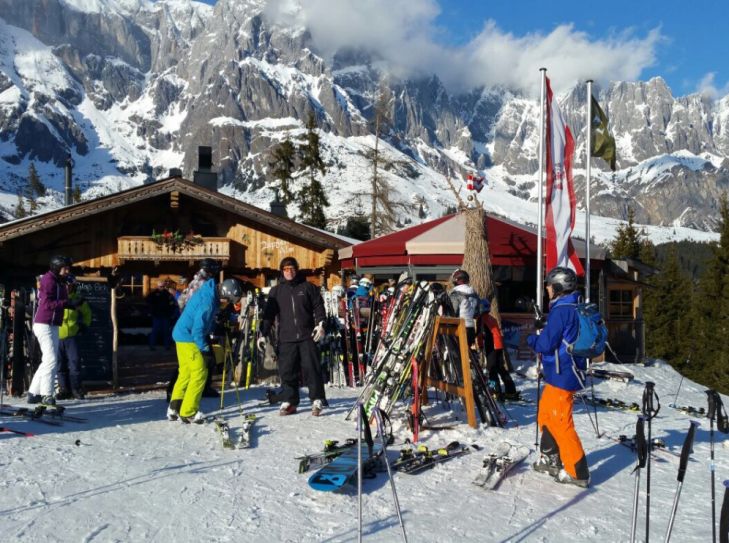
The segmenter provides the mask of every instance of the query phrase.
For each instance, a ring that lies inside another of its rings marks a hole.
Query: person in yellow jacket
[[[67,307],[64,311],[62,324],[59,329],[59,368],[57,376],[59,387],[58,399],[84,399],[84,393],[81,386],[80,369],[80,360],[76,336],[90,326],[92,319],[92,314],[90,306],[77,291],[75,278],[69,275],[66,282],[70,300],[74,301],[73,308]]]

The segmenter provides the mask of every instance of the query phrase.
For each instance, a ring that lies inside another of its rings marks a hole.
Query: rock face
[[[499,172],[496,180],[519,198],[533,199],[538,162],[538,107],[536,102],[508,89],[483,88],[452,95],[435,75],[394,81],[381,71],[381,61],[357,50],[340,50],[328,61],[319,55],[306,28],[287,28],[266,18],[264,0],[219,0],[214,7],[185,0],[0,0],[0,171],[13,179],[1,187],[9,192],[25,174],[29,160],[61,165],[70,152],[87,182],[123,171],[138,182],[165,175],[168,168],[181,166],[187,178],[197,166],[196,146],[211,144],[221,183],[252,197],[266,183],[270,147],[286,137],[299,138],[310,111],[327,137],[322,140],[330,172],[324,181],[334,190],[339,177],[366,153],[364,138],[372,133],[373,104],[383,84],[394,98],[388,107],[392,122],[386,137],[393,160],[391,175],[415,179],[426,169],[443,173],[471,168]],[[660,77],[646,82],[613,82],[608,88],[595,90],[618,143],[618,173],[610,174],[600,160],[593,160],[593,212],[622,218],[628,205],[634,208],[639,222],[713,228],[717,217],[717,200],[729,183],[729,96],[715,103],[697,95],[676,98]],[[577,142],[576,178],[578,189],[584,184],[585,111],[586,89],[580,86],[559,99]],[[437,190],[424,189],[422,194],[401,195],[404,202],[425,200],[425,208],[439,210]],[[329,210],[333,217],[353,212],[353,208]],[[404,213],[415,219],[420,205]]]

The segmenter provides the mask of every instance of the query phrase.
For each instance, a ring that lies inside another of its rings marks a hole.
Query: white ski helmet
[[[367,288],[371,287],[372,283],[370,279],[366,277],[362,277],[359,281],[358,285]]]

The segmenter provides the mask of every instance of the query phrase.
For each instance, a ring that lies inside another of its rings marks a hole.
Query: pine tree
[[[72,199],[73,203],[80,203],[82,200],[82,195],[81,190],[79,185],[75,185],[73,188],[72,195]]]
[[[642,237],[644,237],[644,233],[635,227],[635,214],[632,208],[628,208],[628,221],[626,225],[620,225],[617,231],[616,238],[610,245],[610,252],[611,258],[618,259],[624,259],[628,258],[635,259],[639,259],[641,251]]]
[[[374,106],[374,115],[371,122],[375,143],[374,148],[369,150],[367,156],[372,165],[371,189],[368,195],[371,201],[370,224],[370,240],[382,234],[391,232],[397,221],[398,209],[403,206],[396,203],[392,197],[394,191],[384,176],[380,174],[380,168],[391,169],[397,164],[386,159],[380,154],[379,143],[383,134],[387,132],[392,124],[392,117],[391,113],[393,98],[388,86],[384,82],[378,90]]]
[[[280,197],[284,205],[288,205],[295,197],[292,187],[293,173],[295,171],[296,149],[293,143],[287,135],[285,140],[271,150],[271,160],[269,164],[273,178],[279,181],[278,186],[280,190]]]
[[[13,211],[13,216],[17,219],[25,218],[27,216],[27,212],[25,208],[24,201],[22,194],[19,191],[17,195],[18,199],[15,207]]]
[[[729,393],[729,299],[729,225],[729,201],[725,193],[720,200],[720,241],[713,249],[712,255],[699,281],[693,309],[694,320],[692,330],[693,351],[691,355],[691,364],[687,369],[687,374],[697,381]]]
[[[326,175],[326,168],[320,152],[320,140],[317,130],[316,117],[310,111],[307,123],[306,141],[300,148],[302,166],[308,173],[309,181],[298,193],[299,206],[301,214],[300,220],[305,224],[322,229],[326,227],[326,217],[323,209],[329,206],[329,202],[322,185],[316,178],[317,171],[322,175]]]
[[[34,196],[40,197],[45,196],[47,190],[45,186],[41,181],[38,175],[37,171],[33,162],[30,162],[28,177],[29,197],[34,199]]]
[[[646,328],[646,351],[649,356],[666,360],[675,365],[680,364],[688,353],[688,346],[685,340],[690,327],[690,311],[692,300],[692,286],[689,279],[682,270],[679,264],[677,251],[674,246],[669,252],[659,272],[650,279],[650,288],[644,290],[645,300],[643,311]]]

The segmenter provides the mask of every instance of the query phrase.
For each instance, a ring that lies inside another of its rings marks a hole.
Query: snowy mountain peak
[[[454,95],[434,74],[400,78],[378,55],[356,46],[332,53],[318,49],[302,19],[299,1],[219,0],[214,7],[188,0],[49,0],[43,3],[0,0],[0,173],[6,214],[14,204],[32,160],[50,186],[60,187],[60,167],[69,152],[75,158],[77,179],[88,197],[167,174],[169,167],[181,167],[188,178],[196,165],[197,145],[212,145],[223,190],[266,207],[272,192],[267,189],[270,149],[285,138],[300,135],[304,120],[314,111],[321,129],[328,174],[323,180],[334,197],[327,214],[334,227],[360,207],[365,208],[370,166],[366,159],[371,140],[373,106],[381,86],[389,88],[391,125],[383,149],[395,166],[384,172],[404,203],[424,200],[432,218],[455,202],[442,175],[476,169],[487,176],[491,192],[486,204],[498,200],[501,214],[521,216],[517,210],[536,197],[539,109],[536,102],[506,89],[478,88]],[[717,215],[714,200],[726,184],[729,149],[729,99],[713,102],[699,95],[675,98],[661,77],[645,82],[614,82],[598,94],[618,144],[618,173],[608,173],[600,160],[593,161],[593,213],[623,219],[627,205],[634,207],[639,222],[711,228]],[[585,89],[578,86],[558,98],[577,141],[576,183],[584,185]],[[418,220],[419,205],[405,205],[401,222]]]

